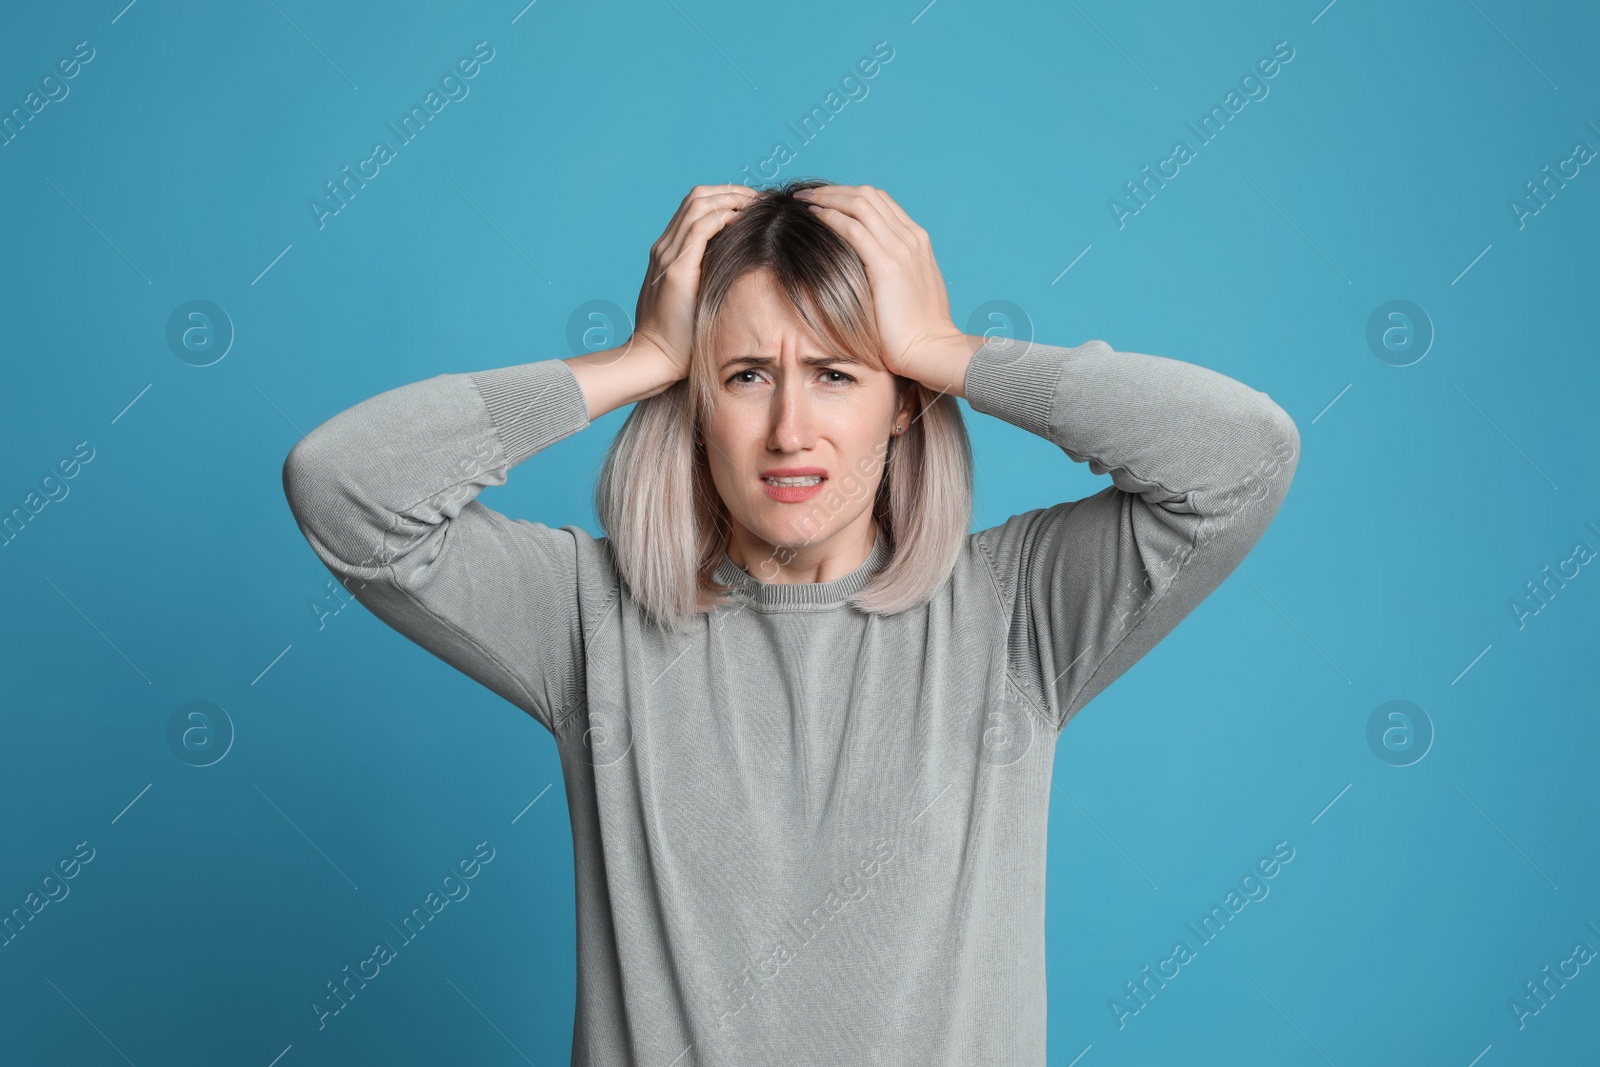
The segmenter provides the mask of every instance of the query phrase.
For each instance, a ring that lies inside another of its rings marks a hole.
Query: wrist
[[[965,334],[952,327],[949,332],[918,346],[917,351],[906,369],[897,373],[915,380],[927,388],[937,393],[964,397],[966,373],[974,355],[987,341],[986,337]]]
[[[685,376],[682,370],[647,337],[637,333],[618,347],[579,355],[565,360],[582,387],[592,421],[616,409],[660,393]]]

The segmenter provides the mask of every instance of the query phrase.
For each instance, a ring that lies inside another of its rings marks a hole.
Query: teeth
[[[768,477],[764,479],[770,484],[783,487],[800,487],[816,485],[822,480],[821,476],[806,476],[804,477]]]

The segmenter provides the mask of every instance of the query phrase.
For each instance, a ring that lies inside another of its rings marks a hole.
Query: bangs
[[[804,322],[835,357],[852,364],[863,365],[879,371],[888,370],[879,351],[875,329],[851,287],[835,278],[817,285],[810,279],[780,279],[786,294]]]

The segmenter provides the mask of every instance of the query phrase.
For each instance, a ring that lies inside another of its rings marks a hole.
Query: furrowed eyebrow
[[[836,356],[815,356],[802,358],[800,362],[806,366],[817,367],[825,367],[842,364],[847,365],[861,365],[861,361],[845,355]],[[764,367],[774,365],[777,361],[771,356],[747,355],[732,358],[724,362],[721,369],[725,371],[735,366],[757,366]]]

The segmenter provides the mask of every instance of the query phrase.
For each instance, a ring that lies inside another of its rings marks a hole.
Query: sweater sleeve
[[[1099,339],[1071,349],[995,336],[974,354],[964,380],[969,405],[1049,440],[1096,475],[1110,472],[1113,484],[1088,497],[1026,512],[973,535],[990,566],[1009,618],[1007,672],[1059,733],[1069,719],[1158,643],[1231,573],[1260,538],[1285,497],[1300,457],[1298,427],[1269,396],[1208,368],[1164,357],[1115,350]]]
[[[485,486],[505,484],[507,469],[589,424],[586,401],[571,368],[559,358],[477,373],[446,374],[385,391],[336,415],[306,434],[288,454],[283,469],[283,487],[293,516],[314,552],[351,593],[386,624],[521,708],[553,732],[565,712],[583,697],[583,632],[578,591],[581,529],[508,518],[475,499]]]

